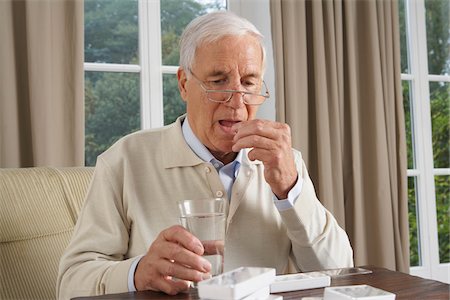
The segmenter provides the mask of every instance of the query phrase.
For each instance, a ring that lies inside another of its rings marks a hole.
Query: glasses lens
[[[208,93],[207,94],[209,99],[216,102],[226,102],[231,97],[232,93],[230,92],[220,92],[208,91]]]
[[[263,103],[266,98],[265,97],[261,95],[249,94],[244,94],[243,98],[244,102],[248,104],[255,105]]]
[[[234,92],[216,92],[208,91],[207,96],[208,94],[208,99],[209,99],[215,102],[226,102],[232,97]],[[255,94],[247,94],[245,93],[241,95],[243,95],[243,99],[244,103],[250,104],[254,105],[263,103],[266,98],[264,96]]]
[[[208,91],[207,94],[209,100],[216,102],[226,102],[232,97],[234,92],[218,92]],[[248,94],[244,93],[242,94],[244,103],[253,105],[257,105],[262,103],[264,102],[266,98],[264,96],[255,94]]]
[[[267,87],[263,81],[263,86],[257,88],[244,91],[232,90],[218,90],[212,89],[207,85],[206,87],[201,84],[202,87],[206,93],[208,99],[214,102],[227,102],[232,98],[234,93],[239,93],[242,95],[244,103],[252,105],[257,105],[261,104],[265,101],[268,95]],[[264,89],[264,94],[262,93]]]

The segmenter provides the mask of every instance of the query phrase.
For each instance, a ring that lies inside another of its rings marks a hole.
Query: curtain
[[[71,0],[60,1],[56,0],[1,0],[0,6],[0,167],[65,166],[84,166],[84,98],[83,45],[84,41],[83,28],[83,1]]]
[[[291,127],[294,147],[302,151],[320,199],[347,231],[354,250],[355,265],[374,265],[405,272],[409,272],[409,248],[407,190],[407,165],[400,64],[398,9],[396,1],[382,0],[365,1],[349,0],[296,1],[290,0],[271,0],[271,17],[276,79],[277,120],[288,123]]]

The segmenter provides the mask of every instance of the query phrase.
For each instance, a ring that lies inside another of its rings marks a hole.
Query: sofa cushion
[[[55,287],[59,261],[61,255],[69,241],[88,186],[93,172],[93,168],[84,167],[74,168],[65,168],[37,167],[36,168],[0,169],[0,287],[0,299],[46,299],[55,298]]]

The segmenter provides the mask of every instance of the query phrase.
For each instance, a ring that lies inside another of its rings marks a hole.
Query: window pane
[[[407,151],[408,165],[408,169],[414,169],[415,167],[413,136],[413,132],[412,113],[412,107],[410,90],[411,90],[411,81],[402,81],[403,95],[403,100],[405,119],[405,127],[406,133]]]
[[[399,3],[399,18],[400,34],[400,38],[401,60],[401,73],[409,73],[409,54],[407,40],[407,15],[405,3],[405,0],[400,0]]]
[[[198,16],[211,11],[226,9],[226,0],[161,0],[160,4],[161,10],[161,27],[162,59],[163,65],[179,65],[179,38],[183,30],[189,22]]]
[[[434,167],[437,168],[450,168],[449,156],[450,150],[450,83],[446,82],[430,82],[430,104],[431,110],[432,132]]]
[[[85,72],[85,165],[90,166],[95,165],[96,157],[108,148],[121,137],[129,133],[140,129],[140,81],[139,74],[133,73]]]
[[[428,68],[430,74],[450,74],[450,25],[449,21],[450,17],[450,0],[434,0],[432,1],[425,1],[426,17],[427,46],[428,52]]]
[[[450,176],[435,176],[436,205],[437,213],[438,241],[439,239],[439,251],[440,263],[450,263],[450,196]]]
[[[417,210],[417,195],[416,190],[417,182],[416,177],[408,177],[408,209],[409,221],[410,253],[410,266],[417,266],[421,265],[421,258],[419,245],[419,222]]]
[[[164,125],[169,124],[176,120],[177,117],[185,113],[186,109],[185,103],[182,100],[178,88],[178,83],[177,78],[175,74],[163,74],[163,96],[164,118]]]
[[[138,0],[85,0],[84,8],[85,18],[85,62],[116,63],[128,64],[131,63],[138,63]]]

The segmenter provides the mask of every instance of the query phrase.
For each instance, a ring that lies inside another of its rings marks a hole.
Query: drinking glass
[[[204,247],[204,258],[208,260],[211,264],[211,275],[215,276],[223,273],[225,241],[226,218],[228,201],[223,198],[210,198],[206,199],[201,199],[193,200],[189,199],[177,201],[180,213],[180,221],[183,227],[184,227],[201,241]]]

